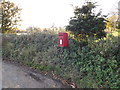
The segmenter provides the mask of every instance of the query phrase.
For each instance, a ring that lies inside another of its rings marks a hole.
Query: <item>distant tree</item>
[[[117,28],[120,29],[120,0],[118,3],[118,18],[117,22],[118,24]]]
[[[66,30],[68,31],[72,31],[71,32],[74,36],[75,37],[79,37],[83,39],[86,39],[88,37],[92,37],[101,38],[106,36],[106,32],[105,34],[104,29],[106,28],[106,24],[105,20],[106,21],[105,17],[107,16],[103,15],[102,17],[101,12],[100,10],[100,12],[96,14],[93,12],[97,5],[95,5],[96,3],[89,2],[85,2],[85,3],[81,8],[77,6],[76,8],[75,6],[74,12],[75,16],[71,18],[70,22],[69,20],[69,25],[66,26]]]
[[[117,22],[117,15],[112,15],[111,17],[107,18],[106,24],[107,22],[106,27],[107,29],[113,31],[111,30],[115,30],[117,25],[116,20]]]
[[[3,0],[5,1],[1,2],[1,7],[2,11],[1,15],[2,13],[2,18],[1,25],[2,33],[14,33],[18,25],[18,22],[21,21],[20,17],[20,13],[21,9],[19,7],[18,9],[18,5],[17,7],[13,2]]]

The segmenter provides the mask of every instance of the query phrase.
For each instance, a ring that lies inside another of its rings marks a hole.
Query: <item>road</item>
[[[2,59],[0,55],[0,90],[2,89]]]
[[[41,72],[41,74],[34,71],[25,67],[15,64],[9,63],[11,62],[2,61],[2,88],[68,88],[69,86],[63,84],[58,80],[56,80],[49,76],[43,75]]]
[[[0,32],[0,90],[2,89],[2,34]]]

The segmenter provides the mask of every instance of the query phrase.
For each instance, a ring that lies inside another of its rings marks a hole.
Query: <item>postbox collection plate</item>
[[[61,47],[67,47],[68,45],[68,34],[65,32],[59,32],[58,37],[58,46]]]
[[[62,39],[60,39],[60,44],[62,44]]]

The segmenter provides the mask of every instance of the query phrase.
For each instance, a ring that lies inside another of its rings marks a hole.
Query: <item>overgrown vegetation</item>
[[[119,77],[120,71],[119,67],[120,63],[119,55],[117,38],[112,35],[108,35],[106,39],[97,40],[89,39],[88,43],[89,44],[85,46],[83,42],[78,42],[73,39],[69,37],[69,47],[64,47],[62,48],[57,46],[57,32],[47,30],[49,31],[45,31],[38,33],[39,32],[29,35],[23,35],[19,36],[13,35],[3,35],[3,50],[2,55],[3,53],[3,59],[6,59],[22,62],[34,68],[39,69],[42,71],[47,71],[51,72],[55,74],[59,77],[63,78],[68,81],[70,82],[74,82],[76,83],[78,87],[85,88],[83,87],[93,88],[97,87],[102,88],[119,88],[120,79]]]

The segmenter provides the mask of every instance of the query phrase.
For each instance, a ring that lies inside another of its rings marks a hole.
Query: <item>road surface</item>
[[[0,55],[0,90],[2,89],[2,59]]]
[[[34,71],[23,66],[18,65],[14,64],[9,63],[11,62],[2,61],[2,88],[68,88],[69,86],[63,84],[58,80],[53,79],[52,77],[41,74]]]

